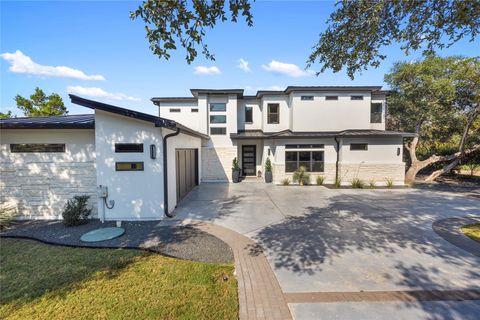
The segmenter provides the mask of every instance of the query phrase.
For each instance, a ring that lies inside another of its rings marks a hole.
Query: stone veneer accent
[[[94,162],[24,162],[19,163],[5,162],[1,162],[0,175],[0,203],[10,203],[16,207],[19,214],[19,219],[56,219],[61,218],[62,210],[68,200],[77,195],[87,194],[91,196],[90,200],[90,204],[92,208],[92,216],[96,216],[97,212],[96,181],[96,174]]]
[[[404,185],[405,173],[405,164],[403,163],[368,163],[351,164],[339,163],[339,176],[342,182],[342,185],[350,185],[351,181],[356,178],[363,180],[363,182],[368,183],[373,180],[377,186],[387,185],[387,179],[392,179],[395,185]]]
[[[310,173],[310,178],[311,184],[316,184],[316,176],[324,176],[325,178],[324,184],[333,184],[335,180],[335,163],[324,163],[324,173]],[[273,182],[277,184],[281,184],[283,179],[288,178],[292,184],[293,182],[293,173],[285,173],[285,164],[273,164],[272,167],[273,178]]]
[[[237,147],[202,147],[201,157],[202,159],[202,175],[201,180],[204,181],[225,181],[223,182],[231,181],[232,172],[231,168],[233,159],[237,156]]]

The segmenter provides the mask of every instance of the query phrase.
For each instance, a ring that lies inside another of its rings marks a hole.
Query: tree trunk
[[[408,185],[413,185],[415,181],[416,176],[419,170],[420,170],[413,166],[413,164],[412,164],[407,171],[405,175],[405,183]]]

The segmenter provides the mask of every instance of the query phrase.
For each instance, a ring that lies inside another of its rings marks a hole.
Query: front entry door
[[[254,176],[256,175],[255,170],[256,172],[256,146],[254,145],[243,145],[242,148],[242,175],[245,176]]]

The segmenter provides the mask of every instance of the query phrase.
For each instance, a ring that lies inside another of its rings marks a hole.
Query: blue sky
[[[153,114],[158,113],[149,99],[154,96],[190,96],[189,88],[245,88],[247,93],[253,93],[257,90],[283,88],[289,85],[384,85],[383,76],[392,66],[394,62],[414,59],[420,57],[420,53],[414,53],[406,57],[396,44],[384,50],[388,57],[379,68],[366,71],[359,75],[352,82],[344,72],[336,73],[326,72],[317,77],[304,71],[305,62],[321,31],[325,29],[327,18],[334,8],[334,2],[324,1],[258,1],[253,4],[254,26],[250,28],[244,23],[222,23],[208,33],[206,40],[217,61],[209,61],[200,56],[190,65],[186,64],[183,48],[173,53],[170,60],[160,60],[150,52],[141,21],[131,21],[128,14],[142,2],[85,1],[81,2],[71,1],[51,2],[1,1],[0,67],[1,73],[0,107],[2,111],[11,110],[18,115],[22,115],[15,107],[14,98],[16,94],[29,96],[37,85],[47,93],[57,92],[62,96],[71,114],[87,113],[91,110],[70,104],[67,92],[73,92],[85,97]],[[480,52],[480,42],[470,43],[464,40],[438,53],[442,56],[456,54],[475,56]],[[248,71],[239,67],[241,58],[248,63]],[[68,68],[54,68],[62,65]]]

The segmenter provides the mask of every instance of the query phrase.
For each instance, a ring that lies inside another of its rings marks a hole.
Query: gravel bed
[[[102,223],[98,220],[90,220],[87,224],[74,227],[65,227],[61,221],[27,221],[17,222],[7,230],[0,231],[0,237],[21,237],[39,240],[47,243],[70,246],[110,248],[136,248],[143,249],[182,259],[212,263],[232,263],[234,259],[232,250],[227,244],[210,234],[193,227],[156,221],[129,222],[123,221],[121,227],[125,229],[125,233],[120,237],[110,240],[92,243],[81,242],[80,237],[85,233],[101,227],[115,227],[115,221]]]

